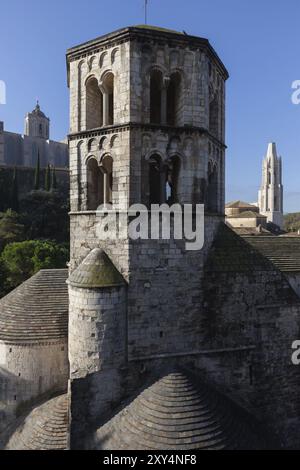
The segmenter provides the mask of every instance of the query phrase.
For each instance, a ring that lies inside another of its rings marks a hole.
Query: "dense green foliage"
[[[20,215],[10,209],[4,213],[0,213],[0,253],[8,243],[24,240],[25,236],[25,228]]]
[[[53,189],[49,191],[32,191],[14,206],[19,208],[18,212],[9,209],[4,212],[0,213],[0,298],[41,269],[65,268],[69,257],[69,230],[68,203],[59,192]],[[47,179],[50,184],[50,171]],[[17,194],[17,188],[14,193]]]
[[[296,213],[291,213],[284,216],[284,229],[289,232],[298,232],[296,231],[300,230],[300,212]]]
[[[68,204],[60,194],[56,192],[36,191],[32,191],[21,201],[20,206],[28,239],[38,239],[43,238],[56,240],[59,242],[65,242],[69,240],[69,229]]]
[[[2,266],[6,275],[6,288],[13,289],[37,272],[42,269],[65,268],[69,257],[69,252],[66,244],[58,244],[52,241],[32,240],[27,241],[12,243],[6,246],[3,251],[1,256]]]

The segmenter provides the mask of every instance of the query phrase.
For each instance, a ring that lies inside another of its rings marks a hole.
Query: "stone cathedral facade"
[[[299,295],[278,267],[224,224],[225,150],[225,84],[229,73],[207,40],[159,28],[141,26],[125,28],[71,49],[67,52],[68,78],[71,101],[71,126],[69,139],[71,183],[71,254],[68,282],[69,295],[68,356],[70,368],[68,386],[64,394],[42,404],[26,414],[20,427],[7,434],[5,448],[118,449],[225,449],[300,448],[299,429],[300,422],[299,389],[300,369],[291,363],[291,344],[298,337],[300,322],[300,306]],[[194,252],[185,250],[185,240],[135,240],[128,238],[99,237],[97,206],[110,203],[116,211],[127,213],[131,204],[142,203],[148,207],[156,203],[205,204],[205,241],[203,250]],[[52,373],[45,363],[45,375]]]

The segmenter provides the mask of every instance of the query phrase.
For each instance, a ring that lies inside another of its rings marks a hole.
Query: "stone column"
[[[103,171],[103,193],[104,191],[103,198],[103,202],[105,207],[106,207],[108,200],[108,175],[106,171]]]

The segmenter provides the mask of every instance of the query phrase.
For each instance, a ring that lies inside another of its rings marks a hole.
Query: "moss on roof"
[[[90,289],[95,288],[111,287],[124,285],[125,281],[124,279],[112,262],[103,250],[99,249],[94,249],[70,276],[68,282],[71,286]]]

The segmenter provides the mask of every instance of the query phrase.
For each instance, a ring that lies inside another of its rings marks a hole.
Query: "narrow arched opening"
[[[162,94],[163,78],[162,73],[158,70],[153,70],[151,74],[150,81],[150,122],[156,124],[160,124],[162,120]]]
[[[94,158],[90,158],[87,163],[87,210],[97,210],[98,206],[104,203],[103,197],[104,193],[104,177],[103,173],[99,167],[97,160]]]
[[[167,93],[167,121],[168,125],[175,126],[179,125],[180,121],[181,95],[181,77],[180,73],[176,72],[177,73],[172,74],[170,78],[170,82],[168,86]]]
[[[166,179],[166,199],[167,203],[171,205],[175,203],[179,202],[179,197],[178,193],[179,185],[179,177],[180,173],[181,161],[178,156],[174,156],[169,159],[168,163]]]
[[[100,127],[103,125],[103,96],[100,90],[97,79],[94,76],[87,81],[86,86],[86,129],[92,129]]]
[[[103,125],[105,126],[114,124],[114,77],[113,73],[109,72],[110,73],[106,73],[101,83],[101,89],[103,93]]]
[[[149,160],[149,204],[159,204],[165,202],[165,193],[166,173],[163,168],[162,161],[160,156],[155,154]]]
[[[104,204],[111,204],[112,206],[113,184],[113,160],[111,156],[107,155],[103,158],[101,167],[103,174],[103,182],[104,180],[103,189],[103,200]]]

